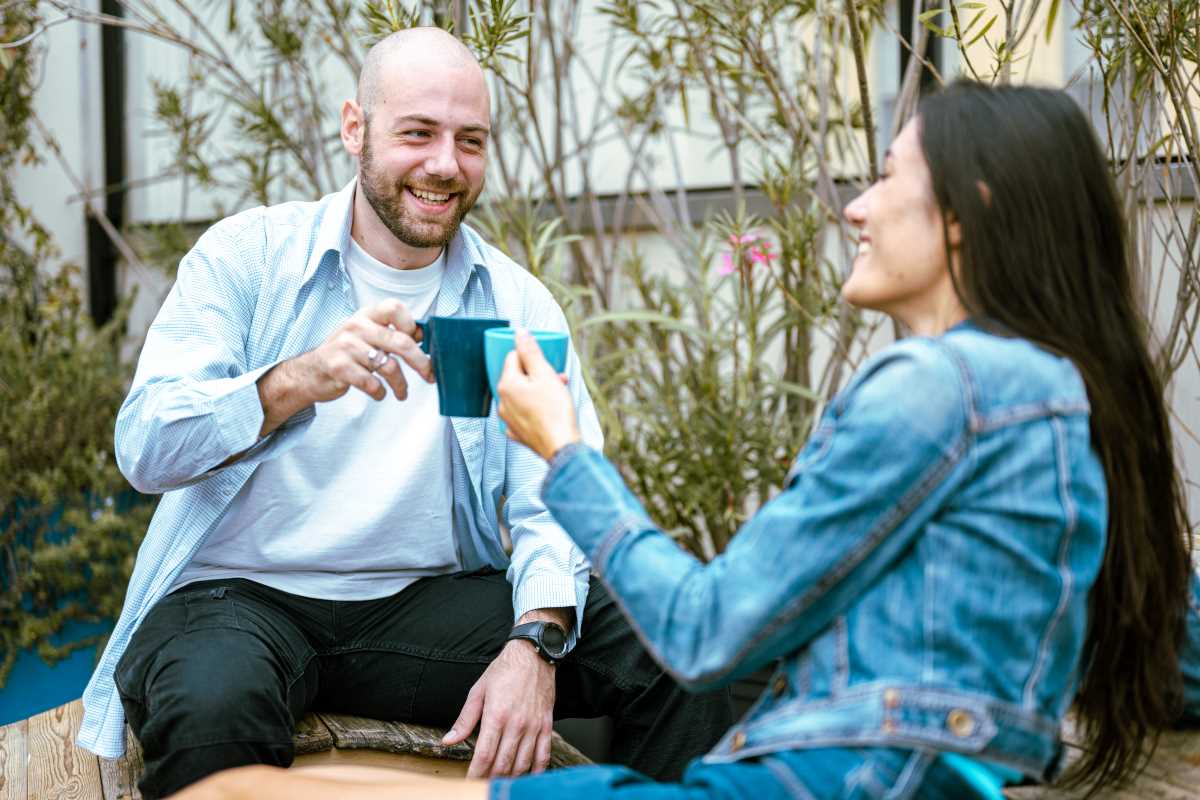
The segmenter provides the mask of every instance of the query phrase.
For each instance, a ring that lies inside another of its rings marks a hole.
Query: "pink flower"
[[[777,258],[777,254],[772,251],[772,243],[757,233],[748,233],[740,235],[730,235],[728,240],[732,250],[721,253],[721,262],[717,272],[721,275],[729,275],[742,270],[748,270],[756,263],[766,265]],[[734,257],[735,253],[739,254],[738,264]]]
[[[749,254],[751,260],[761,264],[768,264],[777,257],[771,250],[771,242],[764,240],[751,248]]]

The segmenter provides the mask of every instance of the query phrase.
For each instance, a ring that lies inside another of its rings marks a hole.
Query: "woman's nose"
[[[844,207],[843,212],[844,219],[850,224],[856,227],[860,227],[865,223],[866,209],[866,192],[863,192]]]

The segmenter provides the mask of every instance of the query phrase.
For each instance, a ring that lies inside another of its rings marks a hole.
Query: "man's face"
[[[440,75],[396,75],[364,120],[359,182],[364,196],[389,231],[404,244],[417,248],[443,247],[453,238],[463,217],[475,203],[484,185],[489,117],[487,91],[481,76],[473,70],[443,70]]]

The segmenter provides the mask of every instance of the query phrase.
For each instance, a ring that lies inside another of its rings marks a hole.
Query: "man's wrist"
[[[263,423],[259,433],[260,437],[265,436],[275,430],[297,412],[313,403],[303,391],[300,383],[295,377],[295,359],[289,359],[278,364],[260,377],[257,382],[258,393],[263,412]]]
[[[517,620],[517,624],[522,624],[534,621],[543,621],[554,622],[567,631],[573,629],[575,612],[574,608],[566,607],[552,608],[533,609],[525,613]]]

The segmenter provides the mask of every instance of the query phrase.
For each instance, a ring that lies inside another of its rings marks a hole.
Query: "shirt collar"
[[[338,269],[345,269],[341,261],[349,250],[354,200],[357,182],[355,177],[341,190],[323,199],[324,208],[320,215],[316,239],[302,279],[302,285],[312,279],[324,258],[332,251],[338,255]],[[438,301],[438,313],[452,313],[453,310],[442,312],[448,302],[462,297],[476,268],[486,266],[478,235],[466,225],[461,226],[447,247],[445,271]]]

